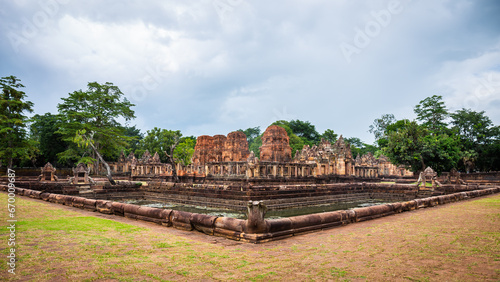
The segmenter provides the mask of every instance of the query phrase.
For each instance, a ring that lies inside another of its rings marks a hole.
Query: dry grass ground
[[[186,232],[138,221],[94,213],[17,196],[17,257],[16,275],[8,274],[6,262],[8,232],[5,227],[7,218],[7,196],[3,191],[0,195],[0,225],[0,252],[4,262],[0,264],[0,279],[5,280],[59,281],[160,280],[193,280],[306,281],[310,280],[355,281],[500,281],[500,195],[493,196],[409,212],[374,220],[295,237],[285,240],[256,245],[207,236],[196,232]]]

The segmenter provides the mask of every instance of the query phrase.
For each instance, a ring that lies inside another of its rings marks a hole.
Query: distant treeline
[[[0,165],[10,167],[39,167],[49,162],[58,167],[71,167],[80,162],[99,164],[100,159],[108,161],[116,161],[122,151],[127,155],[132,152],[139,158],[147,149],[151,154],[158,152],[163,162],[179,162],[185,165],[190,163],[196,142],[196,136],[182,136],[181,131],[155,128],[144,133],[139,129],[128,124],[135,118],[134,104],[127,100],[118,87],[109,82],[102,84],[90,82],[87,89],[74,91],[60,101],[57,107],[58,113],[35,114],[32,118],[28,118],[28,114],[33,112],[33,103],[27,100],[28,95],[22,91],[23,86],[16,76],[0,78],[1,95],[0,100]],[[375,144],[367,144],[356,137],[344,138],[350,144],[353,157],[371,152],[377,157],[382,154],[387,156],[395,164],[404,165],[417,172],[429,165],[439,172],[448,171],[454,168],[463,171],[500,171],[500,127],[494,125],[484,112],[476,112],[469,109],[462,109],[450,114],[440,96],[435,95],[421,101],[414,109],[417,116],[416,120],[398,120],[391,114],[386,114],[375,120],[368,130],[375,135]],[[327,129],[321,135],[309,121],[293,120],[288,121],[280,120],[272,124],[284,127],[288,134],[293,155],[305,145],[313,146],[319,143],[322,138],[334,143],[339,135],[332,129]],[[262,144],[260,127],[254,127],[240,130],[246,134],[250,149],[259,157],[259,149]],[[125,124],[118,121],[123,120]]]

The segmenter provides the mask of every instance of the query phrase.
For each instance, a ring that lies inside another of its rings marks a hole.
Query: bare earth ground
[[[7,213],[7,193],[1,192],[0,197],[0,253],[3,261],[0,265],[0,276],[1,280],[62,281],[157,280],[206,281],[217,280],[284,281],[309,281],[500,281],[500,195],[496,195],[409,212],[319,232],[311,233],[279,241],[256,245],[209,236],[196,232],[187,232],[120,217],[110,216],[23,197],[16,196],[17,215],[16,244],[17,263],[15,276],[7,272],[7,238],[9,234],[6,228]]]

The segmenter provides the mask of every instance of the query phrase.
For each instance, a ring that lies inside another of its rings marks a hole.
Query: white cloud
[[[28,86],[27,92],[37,111],[53,110],[61,97],[86,86],[88,81],[111,82],[120,87],[136,106],[137,123],[144,131],[156,127],[179,129],[186,135],[225,134],[232,130],[257,126],[265,127],[274,120],[284,118],[308,120],[320,131],[330,128],[349,137],[356,136],[370,143],[372,136],[366,132],[373,119],[387,113],[394,113],[397,118],[413,118],[412,107],[426,97],[441,93],[450,107],[462,107],[467,98],[474,97],[483,80],[494,86],[482,88],[474,109],[487,111],[497,125],[500,121],[493,105],[498,105],[499,53],[500,25],[495,4],[481,4],[466,0],[433,2],[421,1],[400,1],[404,11],[391,16],[391,20],[351,62],[347,63],[338,46],[343,42],[352,42],[358,28],[363,28],[374,19],[373,13],[388,9],[390,1],[247,1],[219,0],[229,5],[222,17],[213,0],[190,2],[166,1],[89,1],[72,1],[60,6],[49,22],[15,53],[5,35],[10,31],[22,33],[23,18],[30,19],[43,8],[23,2],[10,2],[1,8],[0,29],[3,35],[0,44],[1,72],[7,75],[14,73]]]
[[[440,71],[435,77],[436,82],[445,94],[445,100],[450,109],[455,110],[463,108],[470,109],[477,111],[485,110],[487,114],[491,117],[497,125],[500,121],[500,115],[498,112],[498,107],[500,100],[500,48],[495,48],[485,53],[469,59],[458,61],[452,61],[445,63]]]

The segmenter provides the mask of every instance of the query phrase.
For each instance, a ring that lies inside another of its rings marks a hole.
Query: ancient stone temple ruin
[[[170,175],[172,171],[171,164],[166,164],[161,162],[159,154],[156,151],[153,157],[147,149],[138,161],[132,153],[128,157],[132,159],[130,167],[131,176],[147,176],[166,175]]]
[[[88,184],[92,182],[93,182],[89,175],[90,171],[84,163],[79,163],[76,168],[73,168],[73,177],[69,179],[72,184]]]
[[[179,175],[202,177],[259,178],[295,178],[332,176],[339,176],[373,178],[381,176],[409,176],[413,174],[402,167],[398,167],[390,163],[387,157],[381,156],[378,160],[370,153],[366,155],[353,159],[350,146],[342,136],[333,144],[325,140],[311,147],[307,145],[297,151],[292,159],[292,150],[289,144],[289,137],[285,129],[277,125],[273,125],[268,127],[262,136],[262,144],[259,157],[250,152],[245,133],[239,131],[231,132],[227,136],[221,135],[210,136],[206,135],[199,136],[196,143],[191,165],[185,166],[177,164],[176,168]],[[132,153],[127,157],[122,153],[118,162],[109,164],[114,173],[129,173],[133,177],[167,177],[172,175],[172,166],[161,162],[158,151],[152,156],[147,150],[139,160]]]
[[[49,161],[41,170],[41,174],[38,179],[40,180],[38,181],[57,181],[58,179],[56,175],[55,174],[56,170]]]
[[[234,162],[239,162],[246,161],[250,153],[248,147],[246,136],[243,132],[236,131],[229,133],[227,137],[222,135],[209,136],[205,135],[198,137],[193,156],[192,161],[195,166],[203,165],[207,163]]]
[[[260,148],[260,161],[277,162],[290,162],[292,158],[291,155],[291,148],[289,145],[289,138],[285,129],[281,127],[276,125],[272,125],[266,129],[262,137],[262,145]]]
[[[276,125],[272,125],[266,129],[262,136],[262,145],[260,149],[260,159],[252,153],[248,154],[248,145],[245,135],[241,132],[231,132],[225,140],[223,135],[209,136],[199,136],[193,158],[193,165],[197,171],[206,176],[229,177],[245,177],[249,178],[260,177],[285,177],[290,178],[313,177],[333,175],[367,177],[374,178],[381,175],[410,176],[411,172],[403,168],[397,167],[391,164],[386,157],[375,159],[372,155],[364,156],[355,161],[352,157],[350,146],[342,136],[333,144],[323,139],[319,144],[312,147],[305,145],[302,150],[297,151],[293,159],[288,135],[284,128]],[[378,173],[382,169],[384,173]]]

